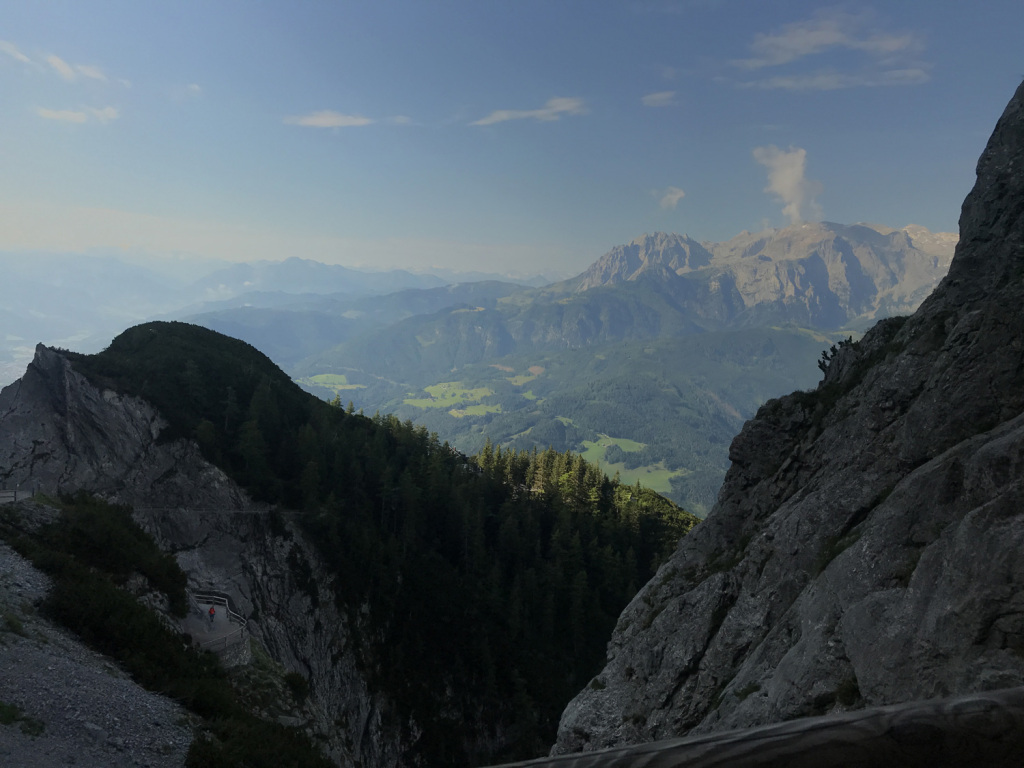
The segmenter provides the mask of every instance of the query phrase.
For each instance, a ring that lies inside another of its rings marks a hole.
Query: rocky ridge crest
[[[607,666],[564,712],[554,753],[572,752],[774,722],[802,716],[1024,684],[1024,517],[1024,172],[1024,85],[1007,106],[978,164],[978,182],[962,207],[960,242],[948,275],[912,317],[883,320],[858,343],[837,350],[818,389],[768,402],[730,447],[731,467],[714,510],[624,610],[610,643]]]
[[[723,243],[697,242],[685,235],[658,233],[642,236],[605,254],[584,273],[565,284],[577,292],[642,280],[669,294],[701,319],[735,325],[749,325],[775,318],[822,327],[841,327],[915,309],[947,272],[957,236],[949,233],[931,233],[922,227],[911,226],[900,230],[862,224],[849,226],[826,222],[801,224],[755,233],[745,232]]]

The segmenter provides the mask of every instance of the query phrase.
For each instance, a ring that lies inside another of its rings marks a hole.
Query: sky
[[[651,231],[680,232],[701,240],[723,241],[741,232],[816,220],[954,231],[980,152],[1024,72],[1024,1],[901,0],[838,4],[790,0],[452,0],[140,2],[0,0],[0,252],[111,252],[146,259],[172,255],[245,261],[299,257],[368,268],[445,268],[517,273],[576,274],[614,246]]]

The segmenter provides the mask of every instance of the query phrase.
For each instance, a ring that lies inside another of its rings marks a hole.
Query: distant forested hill
[[[728,442],[760,404],[781,392],[812,387],[821,376],[815,362],[837,337],[798,329],[767,328],[605,344],[581,349],[507,355],[457,367],[456,371],[424,368],[424,374],[403,385],[346,368],[345,376],[321,376],[304,380],[309,384],[335,382],[343,400],[379,408],[434,430],[461,450],[475,453],[489,440],[521,450],[536,446],[581,452],[608,472],[632,484],[637,480],[700,515],[709,511],[728,465]]]

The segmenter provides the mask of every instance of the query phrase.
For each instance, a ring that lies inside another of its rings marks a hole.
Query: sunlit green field
[[[618,472],[620,481],[631,486],[639,481],[641,485],[662,494],[671,493],[671,478],[686,474],[685,470],[667,470],[663,463],[631,469],[627,469],[623,463],[607,463],[604,458],[607,448],[615,444],[625,452],[636,452],[644,447],[644,443],[622,438],[614,438],[601,434],[598,441],[583,441],[584,450],[581,455],[588,461],[599,464],[603,472],[612,478]]]
[[[463,387],[461,382],[446,382],[429,386],[423,390],[431,397],[425,398],[407,398],[403,400],[403,404],[419,408],[426,409],[436,408],[448,410],[451,415],[456,417],[471,416],[478,416],[490,413],[501,413],[501,405],[490,405],[479,403],[482,399],[494,394],[490,388],[484,387],[470,389]]]
[[[349,384],[347,377],[343,374],[320,374],[309,377],[296,379],[297,383],[309,386],[314,386],[326,388],[332,390],[336,393],[346,390],[355,390],[365,388],[365,385],[355,384]]]

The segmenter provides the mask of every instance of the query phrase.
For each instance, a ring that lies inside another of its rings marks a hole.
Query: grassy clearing
[[[319,374],[314,376],[296,379],[296,382],[301,385],[323,387],[334,391],[336,394],[344,390],[353,390],[365,388],[365,385],[349,383],[347,377],[343,374]]]
[[[521,386],[536,379],[536,375],[518,375],[513,377],[509,377],[505,379],[515,386]]]
[[[485,397],[493,395],[493,390],[486,387],[471,389],[464,388],[461,382],[447,382],[426,387],[424,391],[430,396],[426,398],[408,398],[403,401],[404,404],[424,409],[434,408],[455,409],[459,406],[476,404]],[[500,411],[499,406],[479,406],[491,409],[478,412],[483,413]],[[467,414],[471,412],[467,409]]]
[[[453,409],[449,411],[449,414],[457,418],[461,418],[467,416],[481,416],[490,413],[501,413],[501,404],[492,405],[476,404],[459,409]]]
[[[622,463],[610,463],[605,460],[606,450],[613,445],[617,445],[625,452],[636,452],[645,447],[644,443],[622,438],[613,438],[600,433],[598,441],[583,441],[584,450],[581,454],[585,460],[599,465],[605,474],[613,477],[617,471],[622,484],[631,485],[639,481],[642,486],[662,494],[671,493],[671,479],[686,474],[685,470],[668,470],[662,463],[629,469]]]
[[[671,478],[680,477],[686,474],[686,470],[668,470],[660,463],[656,465],[627,469],[624,464],[609,464],[601,463],[601,470],[612,477],[618,472],[621,483],[628,485],[633,484],[639,481],[642,486],[663,495],[671,493]]]
[[[624,452],[636,452],[641,450],[647,445],[644,443],[624,438],[614,438],[599,432],[599,441],[584,441],[583,443],[586,449],[583,453],[584,458],[589,461],[602,459],[607,448],[616,445]],[[590,458],[591,455],[596,455],[595,459]]]

